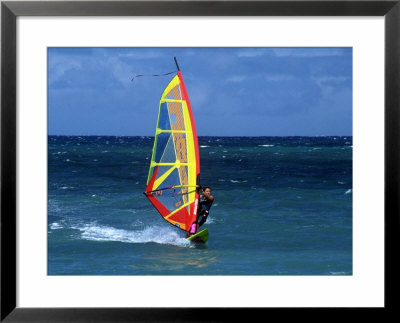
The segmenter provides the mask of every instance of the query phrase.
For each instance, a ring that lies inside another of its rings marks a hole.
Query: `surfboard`
[[[187,238],[189,241],[197,243],[206,243],[208,239],[208,230],[207,228]]]

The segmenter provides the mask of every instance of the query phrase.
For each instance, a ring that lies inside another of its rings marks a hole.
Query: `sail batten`
[[[181,130],[164,130],[158,129],[157,128],[156,133],[190,133],[189,131]]]
[[[196,188],[200,172],[200,162],[197,135],[192,111],[186,89],[181,72],[179,71],[166,87],[160,99],[158,117],[152,155],[145,194],[153,205],[165,220],[185,231],[189,230],[190,225],[195,221],[199,196]]]
[[[178,168],[182,166],[190,166],[194,164],[188,163],[183,163],[177,162],[175,163],[151,163],[151,167],[160,166],[175,166],[173,167]],[[184,186],[186,185],[182,185],[180,186]],[[176,184],[175,186],[177,186]]]
[[[186,101],[182,100],[170,99],[164,99],[160,102],[172,102],[179,103],[183,103]]]

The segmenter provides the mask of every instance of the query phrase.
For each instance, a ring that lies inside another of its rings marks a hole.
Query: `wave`
[[[85,240],[98,241],[108,241],[128,243],[152,243],[165,244],[186,247],[190,247],[191,245],[189,241],[182,237],[175,231],[169,228],[158,226],[150,226],[140,230],[132,230],[118,229],[113,227],[91,224],[80,227],[74,227],[74,229],[78,229],[81,233],[81,238]]]

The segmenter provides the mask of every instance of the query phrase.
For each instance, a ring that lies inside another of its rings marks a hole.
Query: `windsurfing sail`
[[[159,110],[154,142],[145,195],[165,220],[183,230],[188,231],[192,223],[196,220],[199,197],[197,189],[200,171],[200,164],[198,142],[194,119],[183,77],[175,58],[178,72],[166,87],[160,99]]]

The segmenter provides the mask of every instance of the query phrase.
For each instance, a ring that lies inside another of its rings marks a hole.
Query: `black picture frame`
[[[400,149],[399,145],[400,73],[400,0],[360,1],[334,1],[330,0],[304,1],[284,1],[261,0],[257,1],[69,1],[1,1],[1,282],[1,321],[9,322],[152,322],[227,321],[231,322],[241,320],[249,321],[261,318],[267,320],[266,310],[279,315],[280,320],[287,318],[286,313],[296,312],[296,319],[302,318],[320,320],[329,316],[343,319],[343,313],[336,314],[338,309],[327,308],[318,310],[311,308],[314,312],[310,314],[309,309],[291,308],[260,309],[252,308],[76,308],[16,308],[17,292],[16,274],[17,270],[16,257],[16,194],[17,190],[16,171],[16,126],[16,20],[18,16],[384,16],[385,24],[385,210],[385,308],[363,309],[348,309],[344,308],[346,315],[362,310],[369,319],[384,319],[382,315],[389,316],[394,315],[397,307],[396,296],[399,285],[399,278],[396,259],[399,254],[399,233],[400,229],[399,212],[400,201],[399,186]]]

